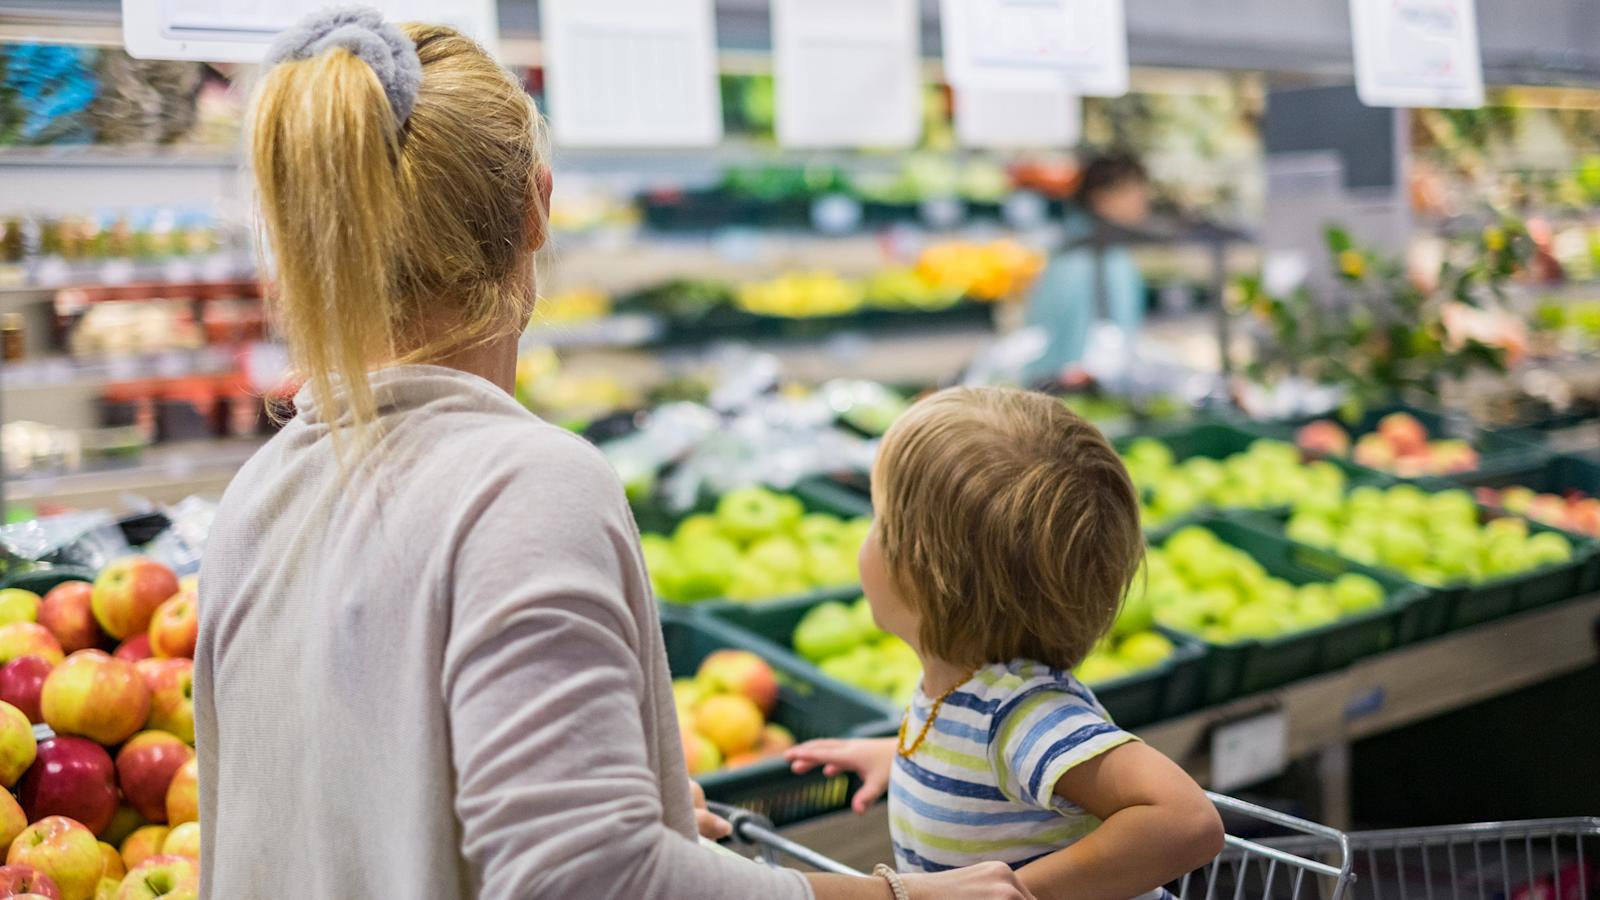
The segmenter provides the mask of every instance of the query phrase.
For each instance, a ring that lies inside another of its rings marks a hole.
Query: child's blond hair
[[[951,388],[919,401],[885,434],[872,480],[878,535],[890,574],[921,620],[919,639],[922,651],[957,664],[976,666],[1025,658],[1070,670],[1111,627],[1144,549],[1136,492],[1124,465],[1102,434],[1056,399],[1037,393],[995,388]]]

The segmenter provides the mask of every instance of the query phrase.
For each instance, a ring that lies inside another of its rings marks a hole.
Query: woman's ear
[[[548,237],[548,226],[551,196],[553,185],[553,175],[549,167],[541,165],[535,175],[536,198],[529,210],[529,220],[527,224],[527,232],[529,236],[529,250],[534,251],[541,249]]]

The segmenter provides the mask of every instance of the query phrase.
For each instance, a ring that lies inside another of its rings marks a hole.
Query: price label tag
[[[1044,198],[1034,192],[1020,191],[1012,194],[1005,200],[1002,210],[1005,221],[1010,227],[1021,230],[1036,228],[1044,224],[1048,217],[1048,206]]]
[[[811,213],[812,224],[817,231],[827,234],[839,234],[851,232],[858,228],[862,220],[862,207],[858,200],[844,195],[834,194],[819,198],[812,204]]]
[[[1477,108],[1484,104],[1483,70],[1474,0],[1350,0],[1358,94],[1366,105],[1378,107],[1440,107]]]
[[[964,204],[958,198],[934,198],[922,202],[919,206],[920,219],[931,228],[940,229],[953,228],[961,222],[965,214]]]
[[[113,259],[105,262],[100,268],[99,279],[103,284],[112,285],[120,285],[127,284],[133,281],[135,272],[134,264],[128,259]]]
[[[1281,773],[1287,765],[1288,747],[1287,716],[1280,710],[1272,710],[1248,718],[1217,726],[1211,735],[1211,788],[1223,792],[1258,783]]]

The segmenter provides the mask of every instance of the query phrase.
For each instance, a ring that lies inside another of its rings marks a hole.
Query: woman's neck
[[[478,343],[429,361],[432,364],[465,372],[484,378],[512,395],[515,389],[518,341],[519,334],[508,334],[485,342]]]

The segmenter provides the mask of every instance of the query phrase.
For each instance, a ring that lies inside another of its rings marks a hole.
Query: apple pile
[[[1177,463],[1171,448],[1159,440],[1147,437],[1132,441],[1121,456],[1142,496],[1141,516],[1146,526],[1158,526],[1207,508],[1235,508],[1258,509],[1288,505],[1297,497],[1313,493],[1325,496],[1338,496],[1345,487],[1345,474],[1336,465],[1322,460],[1303,464],[1299,450],[1287,442],[1263,439],[1253,442],[1248,449],[1220,460],[1198,455]]]
[[[1538,493],[1524,486],[1512,486],[1499,490],[1482,486],[1475,491],[1479,503],[1577,534],[1600,538],[1600,500],[1575,489],[1562,495]]]
[[[1250,553],[1225,543],[1213,532],[1201,526],[1188,526],[1174,533],[1162,547],[1148,550],[1143,571],[1136,577],[1127,604],[1148,607],[1156,623],[1220,645],[1273,637],[1316,627],[1381,606],[1387,594],[1376,580],[1357,573],[1347,573],[1330,582],[1316,582],[1298,585],[1272,575]]]
[[[199,876],[198,769],[193,747],[192,660],[197,633],[197,584],[144,557],[129,557],[106,566],[94,583],[64,582],[42,597],[15,588],[0,592],[0,785],[12,789],[0,792],[0,847],[5,848],[5,865],[0,867],[0,897],[31,894],[63,900],[136,900],[158,896],[174,900],[197,897]],[[46,724],[54,735],[36,741],[34,725]]]
[[[867,601],[864,597],[849,605],[834,601],[821,603],[810,609],[797,624],[791,638],[794,649],[800,656],[817,665],[823,673],[839,681],[892,699],[898,703],[909,703],[921,680],[921,662],[909,645],[899,638],[877,628]]]
[[[1159,666],[1173,654],[1175,647],[1171,640],[1154,629],[1155,610],[1146,593],[1131,587],[1110,631],[1075,669],[1073,674],[1086,684],[1096,684],[1110,681]]]
[[[867,518],[847,520],[821,513],[807,514],[798,498],[757,486],[734,490],[721,497],[713,513],[690,515],[669,535],[644,534],[640,541],[655,592],[664,600],[684,603],[716,598],[750,601],[802,594],[815,589],[856,585],[860,582],[856,557],[872,522]]]
[[[1485,523],[1472,494],[1464,490],[1449,490],[1430,494],[1413,485],[1397,485],[1386,490],[1369,486],[1358,487],[1332,505],[1323,498],[1306,498],[1295,504],[1286,529],[1290,539],[1309,545],[1332,550],[1347,559],[1400,572],[1417,583],[1433,586],[1464,581],[1483,582],[1571,560],[1574,548],[1566,537],[1556,532],[1531,533],[1526,520],[1518,517],[1492,518]]]
[[[780,724],[766,722],[778,703],[779,685],[775,673],[765,661],[750,651],[723,649],[710,653],[702,662],[693,678],[674,679],[673,691],[685,759],[691,777],[722,769],[734,769],[780,755],[795,743],[794,736]]]
[[[1444,475],[1473,471],[1479,467],[1479,454],[1469,443],[1459,440],[1431,440],[1427,429],[1415,416],[1399,411],[1379,419],[1376,430],[1357,439],[1352,450],[1350,435],[1340,424],[1331,420],[1319,420],[1301,427],[1296,434],[1296,445],[1309,456],[1351,458],[1358,465],[1408,478]]]

